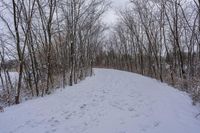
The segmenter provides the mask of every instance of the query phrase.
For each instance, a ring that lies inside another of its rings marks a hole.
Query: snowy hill
[[[56,93],[46,97],[28,101],[16,106],[6,108],[4,113],[0,113],[0,133],[199,133],[200,129],[200,118],[194,118],[199,112],[198,107],[192,106],[191,102],[192,102],[188,95],[164,84],[162,84],[155,80],[135,74],[121,71],[104,69],[95,69],[95,76],[88,78],[77,85],[58,90]]]

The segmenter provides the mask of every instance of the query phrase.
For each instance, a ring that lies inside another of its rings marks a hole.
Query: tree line
[[[198,0],[131,0],[127,8],[118,12],[119,16],[119,20],[112,30],[112,32],[107,41],[105,46],[101,49],[99,49],[99,54],[96,59],[96,66],[109,67],[134,72],[149,76],[157,79],[162,82],[166,82],[180,89],[190,93],[195,101],[200,101],[200,27],[200,1]]]
[[[102,38],[105,27],[102,22],[102,16],[109,6],[109,2],[105,0],[16,0],[6,1],[2,0],[0,3],[0,20],[2,27],[1,27],[4,31],[0,33],[0,75],[2,91],[1,92],[0,100],[8,104],[19,104],[21,100],[37,96],[43,96],[50,93],[56,88],[76,84],[81,80],[88,76],[92,75],[92,69],[95,58],[96,50],[102,42]],[[15,63],[14,67],[17,71],[17,80],[13,83],[9,68],[7,62],[11,60]]]

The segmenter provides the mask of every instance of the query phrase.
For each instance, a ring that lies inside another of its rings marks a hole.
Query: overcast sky
[[[130,0],[111,0],[112,2],[112,6],[111,4],[112,8],[110,8],[108,12],[107,11],[104,18],[104,22],[108,23],[106,24],[111,24],[115,23],[117,19],[117,15],[115,11],[116,10],[120,9],[124,7],[125,7],[125,6],[128,2]]]

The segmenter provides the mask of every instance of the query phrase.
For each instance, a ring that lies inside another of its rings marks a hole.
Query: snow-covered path
[[[88,78],[77,85],[59,90],[55,93],[49,96],[43,98],[39,98],[25,102],[19,105],[6,108],[4,113],[0,113],[0,133],[200,133],[200,118],[195,118],[195,116],[199,111],[197,107],[191,105],[191,100],[186,94],[170,87],[165,84],[162,84],[155,80],[135,74],[121,71],[104,69],[95,69],[95,76]]]

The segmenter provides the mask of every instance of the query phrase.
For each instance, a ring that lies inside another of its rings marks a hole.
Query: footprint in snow
[[[154,127],[158,127],[160,124],[161,123],[157,121],[154,123]]]
[[[51,127],[54,127],[60,123],[60,121],[55,119],[55,117],[50,117],[52,118],[46,121],[50,124]]]
[[[130,112],[135,111],[135,108],[131,107],[128,108],[128,109]]]
[[[79,107],[82,109],[83,109],[88,105],[84,104],[81,106]]]
[[[60,115],[65,115],[69,113],[68,111],[62,111],[64,112]]]
[[[71,117],[73,113],[68,114],[65,118],[67,120],[71,118],[69,117]]]

